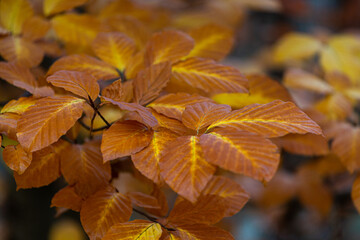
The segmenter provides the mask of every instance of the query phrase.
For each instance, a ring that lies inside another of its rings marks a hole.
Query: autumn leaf
[[[153,222],[142,220],[136,220],[128,222],[114,225],[110,229],[106,234],[102,240],[129,240],[133,239],[142,240],[159,240],[162,234],[162,229],[160,224]]]
[[[81,208],[83,201],[81,197],[76,194],[74,187],[70,186],[66,186],[57,192],[53,197],[51,201],[51,207],[58,207],[70,209],[74,211],[79,212]]]
[[[151,110],[152,115],[157,119],[158,123],[158,125],[154,130],[158,131],[162,131],[163,129],[167,129],[174,133],[178,134],[179,135],[189,135],[197,133],[195,131],[188,128],[180,121],[173,118],[170,118],[164,115],[160,114],[153,110]]]
[[[356,208],[359,213],[360,211],[360,177],[358,176],[357,176],[353,184],[351,194],[352,201],[353,201]]]
[[[128,221],[130,217],[132,212],[131,203],[130,199],[124,195],[120,193],[115,192],[115,190],[110,187],[108,187],[97,192],[84,201],[80,211],[80,218],[82,225],[84,229],[91,239],[97,240],[98,239],[102,239],[106,233],[112,226],[116,224],[121,223]]]
[[[31,41],[36,41],[41,39],[45,37],[48,31],[50,30],[51,26],[50,22],[46,19],[42,17],[38,16],[33,16],[24,23],[23,28],[23,38],[24,38]],[[44,49],[45,53],[47,52]]]
[[[62,88],[88,100],[89,96],[92,101],[95,101],[98,96],[100,89],[98,84],[95,78],[91,74],[84,72],[70,71],[66,71],[62,70],[64,71],[59,71],[47,78],[48,82],[57,87],[62,87]]]
[[[177,226],[176,231],[168,233],[168,237],[164,239],[169,240],[205,240],[209,239],[230,240],[234,240],[233,236],[229,233],[219,228],[203,224],[183,224]]]
[[[30,4],[27,0],[2,0],[0,3],[0,21],[1,25],[10,31],[14,34],[19,34],[22,32],[22,28],[24,24],[27,20],[33,16],[33,10]]]
[[[267,104],[254,104],[232,112],[210,125],[208,129],[209,130],[215,127],[233,127],[237,129],[256,133],[266,137],[278,137],[290,133],[298,133],[302,134],[307,133],[313,133],[318,135],[322,134],[320,127],[304,113],[291,102],[285,102],[278,100],[276,100]]]
[[[86,0],[45,0],[43,4],[44,11],[44,15],[47,16],[62,12],[66,10],[69,10],[80,5],[81,5],[88,1]]]
[[[117,102],[130,102],[133,98],[133,85],[132,81],[127,81],[123,83],[122,82],[121,80],[116,80],[111,84],[104,88],[101,93],[102,96],[113,100]]]
[[[140,151],[144,148],[149,145],[152,139],[153,133],[150,129],[148,129],[145,125],[135,121],[118,121],[111,126],[108,130],[104,131],[102,140],[101,149],[103,156],[105,162],[118,158],[130,155]]]
[[[20,99],[14,100],[9,101],[1,110],[0,113],[15,113],[20,115],[24,113],[28,108],[36,103],[37,99],[33,97],[21,97]]]
[[[20,175],[28,168],[32,160],[32,154],[25,151],[24,150],[20,145],[12,146],[14,145],[7,145],[3,151],[3,159],[8,167],[19,174]]]
[[[67,147],[66,151],[62,152],[60,156],[61,158],[61,171],[65,179],[69,185],[74,185],[75,190],[78,195],[85,198],[92,194],[103,187],[108,185],[108,183],[111,177],[111,169],[109,163],[103,163],[102,155],[101,155],[99,142],[93,141],[95,142],[88,142],[82,145],[74,144]]]
[[[25,113],[21,117],[18,122],[17,129],[17,136],[21,145],[26,149],[33,152],[43,148],[55,142],[70,129],[81,116],[82,114],[82,107],[84,103],[84,100],[69,96],[59,96],[55,97],[49,97],[38,100],[35,105],[29,107]]]
[[[199,141],[199,137],[195,136],[182,136],[168,144],[163,152],[159,163],[161,171],[161,175],[167,184],[176,192],[183,197],[194,203],[211,178],[215,171],[215,167],[208,163],[204,158],[204,153]]]
[[[4,134],[10,138],[14,140],[17,140],[17,135],[16,137],[17,129],[17,123],[21,116],[17,114],[13,113],[4,113],[0,114],[0,133]]]

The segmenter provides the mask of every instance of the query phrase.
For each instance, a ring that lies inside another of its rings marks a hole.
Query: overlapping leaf
[[[360,211],[360,178],[358,175],[357,177],[353,184],[351,194],[352,199],[356,208],[359,213]]]
[[[51,201],[51,207],[58,207],[70,209],[74,211],[79,212],[80,211],[83,200],[81,197],[76,194],[74,187],[68,186],[67,186],[58,191],[53,197]]]
[[[45,16],[47,16],[62,12],[62,11],[69,10],[77,6],[84,4],[88,0],[45,0],[43,4],[44,12]]]
[[[17,135],[16,137],[17,129],[17,123],[21,116],[17,114],[13,113],[4,113],[0,114],[0,133],[4,134],[10,138],[14,140],[17,140]]]
[[[162,229],[160,224],[153,222],[142,220],[135,220],[128,222],[115,225],[107,232],[103,239],[104,240],[129,240],[133,239],[142,240],[159,240],[162,234]]]
[[[27,152],[19,145],[14,146],[12,145],[7,145],[3,151],[3,159],[8,167],[14,171],[21,175],[29,166],[32,160],[32,154]]]
[[[28,108],[36,103],[37,99],[33,97],[21,97],[20,99],[14,100],[9,101],[1,110],[0,113],[15,113],[20,115],[26,111],[27,109]]]

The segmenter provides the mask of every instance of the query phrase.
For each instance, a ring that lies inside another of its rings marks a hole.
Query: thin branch
[[[140,211],[141,210],[137,210],[136,208],[133,208],[133,211],[145,217],[151,221],[157,223],[161,225],[161,227],[162,227],[168,231],[176,231],[175,229],[169,228],[158,222],[157,219],[145,213]]]
[[[96,115],[96,113],[95,110],[91,120],[90,130],[89,131],[90,139],[94,138],[93,137],[92,135],[94,122]]]
[[[1,148],[5,149],[5,146],[1,145]]]
[[[102,116],[102,115],[99,111],[97,106],[95,106],[95,104],[91,98],[90,97],[88,98],[89,100],[90,105],[94,110],[106,124],[108,128],[112,125]]]
[[[78,120],[79,124],[87,130],[90,131],[90,126],[86,125],[82,120]],[[91,131],[93,132],[102,131],[108,128],[108,126],[102,126],[104,127],[95,128]]]
[[[62,135],[64,136],[61,136],[61,140],[62,139],[72,144],[76,144],[74,141],[67,136],[66,135]]]

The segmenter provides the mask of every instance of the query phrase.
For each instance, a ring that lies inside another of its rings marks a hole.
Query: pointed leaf
[[[202,129],[209,126],[209,125],[217,120],[223,116],[231,112],[231,107],[227,105],[216,104],[209,102],[201,102],[203,103],[198,103],[186,106],[185,110],[182,115],[182,121],[184,125],[191,129],[193,129],[198,132]]]
[[[233,127],[238,129],[256,133],[266,137],[278,137],[290,133],[298,133],[302,134],[307,133],[313,133],[318,135],[322,134],[320,127],[304,113],[291,102],[285,102],[277,100],[267,104],[254,104],[232,112],[222,118],[211,125],[208,129],[211,129],[215,127]]]
[[[121,80],[116,80],[116,81],[106,87],[102,90],[101,95],[107,98],[109,98],[117,102],[130,102],[133,98],[133,85],[132,81],[127,81],[123,83],[122,82]]]
[[[205,102],[212,102],[212,100],[198,95],[192,95],[185,93],[179,93],[175,94],[169,94],[159,98],[147,106],[155,110],[155,111],[164,115],[171,118],[174,118],[181,121],[182,117],[182,114],[185,109],[186,106],[189,105],[196,103]]]
[[[44,52],[41,48],[30,41],[19,37],[7,36],[7,37],[0,39],[0,54],[5,60],[15,62],[26,67],[31,67],[38,66],[42,61],[44,56]]]
[[[202,148],[199,143],[199,138],[196,136],[184,136],[176,139],[168,144],[163,152],[160,162],[161,175],[169,186],[180,195],[192,202],[196,202],[196,200],[200,195],[201,192],[211,178],[215,171],[215,168],[204,159],[204,154]]]
[[[53,146],[48,147],[38,151],[34,152],[32,156],[32,161],[29,167],[25,171],[24,173],[20,175],[15,172],[14,174],[15,182],[16,180],[17,189],[24,188],[29,188],[45,186],[51,183],[60,177],[60,163],[58,155],[54,151]]]
[[[221,176],[213,176],[202,193],[204,195],[215,195],[221,197],[226,205],[225,217],[231,216],[235,214],[241,210],[248,201],[250,197],[240,185],[228,178]]]
[[[200,137],[200,143],[204,151],[204,154],[207,160],[211,163],[233,172],[242,174],[251,177],[260,181],[268,181],[272,178],[276,171],[279,163],[279,154],[277,151],[277,147],[271,141],[266,139],[259,135],[243,131],[237,131],[231,128],[225,128],[223,129],[217,129],[209,134],[205,134]]]
[[[59,96],[55,97],[49,97],[41,99],[34,105],[28,108],[27,110],[18,121],[17,130],[17,136],[22,146],[32,152],[43,148],[55,142],[70,129],[81,116],[83,111],[84,100],[69,96]]]
[[[181,91],[212,94],[225,92],[229,93],[236,92],[248,92],[247,88],[248,86],[248,81],[236,68],[219,64],[210,59],[191,58],[180,62],[172,66],[172,77],[168,88],[172,91]]]
[[[130,240],[134,239],[141,240],[159,240],[162,234],[162,229],[160,224],[148,221],[142,220],[135,220],[133,221],[114,225],[106,234],[102,240]]]
[[[95,58],[85,55],[80,55],[74,54],[76,55],[71,55],[63,57],[56,61],[50,68],[47,75],[51,75],[58,71],[63,70],[81,71],[86,72],[94,76],[98,80],[107,80],[120,77],[119,76],[115,68],[110,65]]]
[[[186,58],[192,57],[209,58],[219,61],[223,59],[230,51],[233,45],[234,41],[233,36],[233,32],[231,29],[224,26],[213,24],[208,24],[198,28],[192,29],[189,34],[193,38],[195,42],[195,46]]]
[[[149,145],[152,139],[153,135],[153,131],[149,130],[146,126],[138,122],[134,121],[118,121],[111,126],[108,130],[104,131],[102,140],[101,149],[102,155],[103,153],[104,162],[112,160],[118,158],[130,155],[140,151],[144,148]]]
[[[61,153],[61,171],[65,179],[69,185],[75,185],[75,190],[78,195],[85,198],[92,194],[98,190],[102,187],[107,186],[109,181],[111,177],[111,170],[109,162],[104,164],[100,150],[100,144],[97,142],[88,142],[82,145],[71,145],[65,149],[67,150]]]
[[[0,112],[3,113],[15,113],[20,115],[24,113],[27,109],[28,108],[36,103],[37,99],[32,97],[21,97],[20,99],[14,100],[9,101],[1,110]]]
[[[140,104],[140,105],[144,105],[150,102],[158,97],[158,96],[162,90],[166,85],[170,79],[171,72],[171,68],[169,62],[159,63],[161,64],[152,65],[140,71],[136,77],[133,82],[134,90],[134,101]]]
[[[21,146],[22,145],[11,146],[13,145],[7,145],[3,151],[3,159],[8,167],[14,171],[21,175],[28,167],[30,165],[32,158],[32,154],[25,151],[24,150]]]
[[[124,71],[126,66],[127,66],[128,60],[135,52],[136,46],[132,39],[131,39],[124,34],[119,32],[115,32],[111,33],[102,33],[98,34],[92,44],[92,48],[96,55],[98,57],[104,61],[115,67],[120,71]]]
[[[153,181],[157,184],[161,184],[160,169],[159,164],[160,158],[162,151],[164,151],[166,146],[170,141],[175,140],[178,135],[171,132],[167,130],[162,129],[161,131],[154,131],[152,139],[149,145],[140,151],[132,155],[131,158],[133,162],[135,167],[145,176]]]
[[[44,15],[47,16],[62,12],[66,10],[69,10],[73,8],[81,5],[87,2],[87,0],[45,0],[43,4],[44,11]]]
[[[100,89],[98,84],[95,78],[90,74],[85,72],[71,71],[67,71],[63,70],[59,71],[47,78],[48,82],[57,87],[62,87],[62,88],[86,99],[90,98],[94,101],[98,97]]]
[[[22,31],[23,24],[33,15],[33,10],[30,4],[27,0],[2,0],[0,3],[0,25],[11,31],[14,34],[20,34]]]
[[[76,194],[74,187],[70,186],[66,186],[57,192],[53,197],[51,201],[51,207],[59,207],[73,210],[74,211],[79,212],[81,208],[83,201],[81,197]]]
[[[97,192],[86,200],[84,202],[81,208],[80,215],[80,219],[86,233],[89,235],[90,239],[102,239],[105,234],[112,226],[116,224],[121,223],[128,221],[130,217],[132,212],[131,203],[130,199],[124,195],[120,193],[115,192],[115,190],[110,187],[106,188]]]

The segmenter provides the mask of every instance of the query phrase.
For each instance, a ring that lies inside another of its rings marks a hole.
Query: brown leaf
[[[171,72],[171,68],[169,62],[164,62],[156,65],[152,65],[140,71],[137,75],[133,82],[134,90],[134,101],[141,105],[145,105],[150,102],[157,98],[162,90],[166,85],[170,79]]]
[[[183,197],[194,203],[200,195],[200,194],[214,173],[216,169],[204,159],[204,155],[203,150],[199,143],[199,137],[195,136],[184,136],[178,138],[167,145],[163,152],[159,163],[161,171],[161,175],[167,184],[176,192]]]
[[[133,98],[133,86],[132,81],[127,81],[123,83],[122,84],[121,80],[117,80],[111,84],[103,89],[101,94],[105,97],[109,98],[117,102],[130,102]]]
[[[352,200],[358,212],[360,212],[360,177],[358,176],[357,176],[353,184],[351,194]]]
[[[121,223],[128,221],[132,213],[131,202],[126,196],[120,193],[115,192],[110,186],[97,192],[86,200],[84,202],[81,208],[80,215],[80,219],[83,227],[85,231],[89,236],[91,240],[95,240],[102,239],[106,233],[112,226],[116,224]]]
[[[298,133],[302,134],[307,133],[311,133],[319,135],[322,134],[321,128],[294,104],[290,102],[285,102],[278,100],[272,102],[267,104],[253,104],[238,110],[233,111],[211,125],[207,130],[217,127],[233,127],[238,129],[256,133],[266,137],[278,137],[290,133]]]
[[[17,189],[38,187],[45,186],[51,183],[60,177],[60,163],[58,155],[54,151],[53,146],[48,147],[38,151],[34,152],[32,156],[32,161],[29,167],[25,171],[24,173],[20,175],[15,172],[14,177],[17,185]]]
[[[118,158],[130,155],[140,151],[144,148],[149,145],[152,139],[153,135],[153,131],[149,129],[144,125],[138,122],[128,120],[130,121],[119,121],[113,124],[108,130],[104,131],[102,140],[101,149],[103,156],[105,162]]]
[[[17,114],[13,113],[2,113],[4,114],[0,114],[0,133],[4,134],[10,138],[14,140],[17,140],[17,135],[16,137],[17,129],[17,123],[21,116]]]
[[[157,113],[156,111],[151,109],[151,111],[152,115],[156,118],[158,122],[158,126],[154,129],[157,131],[161,131],[164,128],[169,130],[179,135],[192,135],[197,133],[193,130],[188,128],[180,121],[173,118],[170,118],[162,114]]]
[[[207,240],[211,239],[222,240],[234,240],[233,236],[229,233],[222,229],[215,227],[203,224],[183,224],[176,227],[177,230],[169,233],[170,237],[164,239],[169,240]]]
[[[125,240],[129,239],[146,240],[158,240],[162,234],[162,229],[160,224],[153,222],[142,220],[136,220],[128,222],[114,225],[106,234],[102,240]]]
[[[50,22],[45,19],[45,18],[38,16],[33,16],[24,23],[23,28],[23,37],[26,39],[33,41],[38,40],[44,37],[45,37],[46,33],[50,30],[51,26]]]
[[[98,190],[102,187],[107,186],[109,181],[111,177],[111,169],[109,163],[103,163],[102,156],[100,150],[100,143],[96,142],[88,142],[82,145],[70,145],[66,150],[61,153],[61,171],[65,179],[69,185],[75,185],[75,190],[78,195],[85,198],[89,196]]]
[[[127,195],[131,200],[133,205],[144,208],[156,209],[160,209],[161,208],[159,204],[158,205],[158,200],[153,196],[140,192],[129,192],[131,193],[127,193]]]
[[[210,133],[200,136],[200,144],[204,152],[205,157],[209,162],[227,170],[245,175],[261,181],[268,181],[272,178],[276,171],[279,163],[280,157],[276,146],[270,140],[266,139],[259,135],[244,131],[237,131],[231,128],[225,128],[223,129],[217,129]]]
[[[26,149],[32,152],[43,148],[55,142],[70,129],[81,116],[83,111],[84,100],[69,96],[58,96],[56,97],[49,97],[38,100],[35,105],[31,106],[21,117],[18,122],[17,131],[17,136],[21,145]]]
[[[94,101],[98,97],[100,89],[98,84],[95,78],[90,74],[86,72],[71,71],[61,70],[47,78],[48,82],[57,87],[61,87],[62,88],[86,99],[89,99],[89,97]]]
[[[20,175],[28,168],[32,160],[32,154],[25,151],[24,150],[21,146],[22,145],[11,146],[13,145],[7,145],[3,151],[3,159],[7,166],[11,169],[16,172]]]
[[[79,212],[81,208],[83,201],[81,197],[76,194],[74,187],[70,186],[66,186],[57,192],[53,197],[51,201],[51,207],[59,207],[73,210],[74,211]]]
[[[209,125],[217,120],[223,116],[231,112],[231,107],[227,105],[216,104],[209,102],[201,102],[203,103],[198,103],[186,106],[185,110],[182,115],[182,121],[185,126],[198,132],[202,129],[209,126]]]
[[[194,42],[192,38],[186,34],[179,31],[171,30],[164,30],[164,31],[156,33],[151,37],[147,44],[145,53],[147,66],[155,64],[168,61],[172,64],[188,54],[194,46]]]

